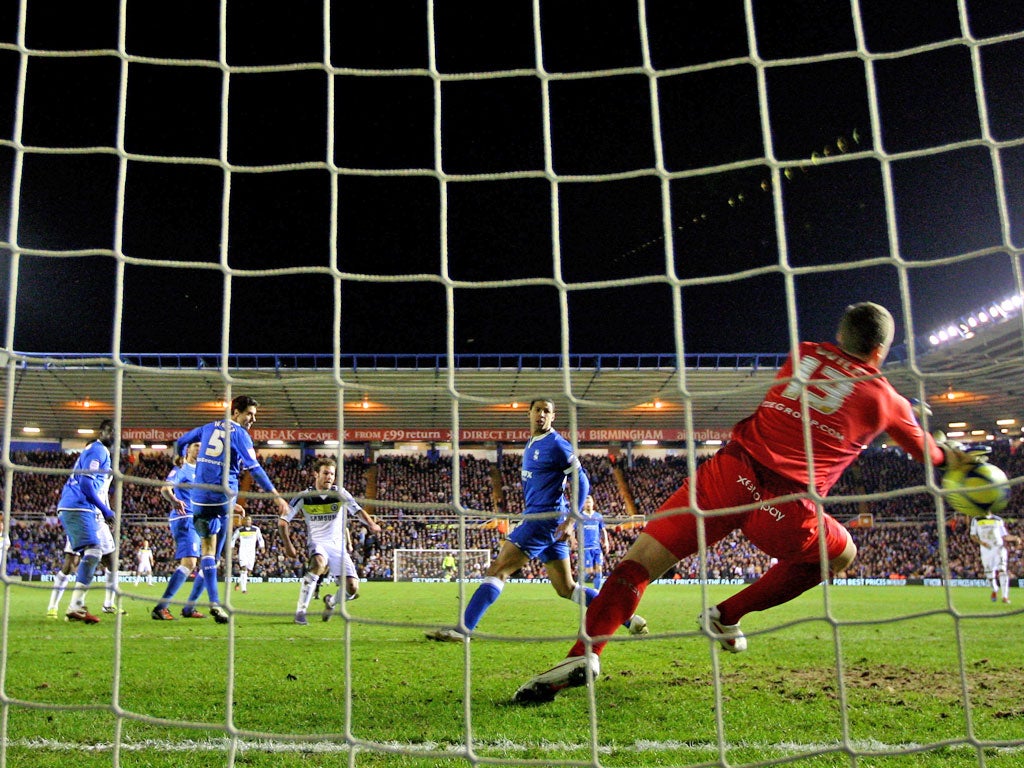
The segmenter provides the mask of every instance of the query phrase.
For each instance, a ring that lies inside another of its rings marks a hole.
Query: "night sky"
[[[963,34],[955,0],[862,0],[863,42],[873,61],[877,124],[849,1],[753,2],[756,52],[764,62],[770,139],[766,145],[743,2],[647,2],[646,38],[657,83],[660,143],[652,126],[651,89],[635,3],[542,0],[538,52],[530,0],[436,2],[433,78],[425,2],[334,2],[329,33],[334,101],[327,86],[322,2],[228,2],[225,61],[230,68],[226,127],[220,118],[225,89],[217,1],[127,2],[125,164],[117,156],[120,76],[117,0],[28,0],[25,44],[30,51],[20,143],[27,148],[19,187],[2,204],[0,292],[10,289],[10,199],[19,199],[19,269],[13,348],[29,352],[108,352],[176,352],[220,352],[225,288],[221,246],[232,271],[229,352],[332,352],[336,289],[330,259],[340,271],[340,346],[342,353],[443,353],[447,349],[445,272],[454,282],[456,353],[559,352],[563,345],[556,275],[568,285],[568,348],[572,353],[676,352],[670,276],[711,281],[681,290],[685,352],[778,352],[790,348],[783,264],[793,269],[799,335],[828,339],[845,304],[876,299],[893,309],[904,332],[897,256],[903,263],[918,335],[1019,289],[1006,244],[1021,248],[1024,234],[1024,3],[967,0],[969,32],[977,42],[987,128],[980,117],[970,47],[957,41]],[[0,3],[0,173],[6,191],[14,187],[19,3]],[[785,229],[778,231],[769,154],[782,162],[801,161],[780,179]],[[118,240],[125,259],[121,333],[114,333]],[[327,160],[337,168],[337,243],[331,244],[333,178]],[[838,163],[810,163],[811,156],[871,153]],[[549,76],[547,129],[538,60]],[[888,220],[884,200],[890,182],[896,217]],[[665,208],[674,247],[666,258]],[[221,220],[227,190],[231,223]],[[1008,218],[1000,218],[999,181]]]

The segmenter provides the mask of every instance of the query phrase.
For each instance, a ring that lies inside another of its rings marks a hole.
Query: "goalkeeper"
[[[836,343],[801,342],[796,360],[788,359],[754,414],[734,426],[730,442],[697,468],[693,501],[703,512],[745,506],[747,510],[704,517],[694,515],[689,478],[658,510],[587,609],[585,627],[590,642],[577,641],[564,661],[520,687],[514,698],[521,703],[550,701],[560,689],[586,684],[588,673],[595,679],[601,670],[598,657],[615,628],[633,613],[649,583],[681,559],[698,552],[699,528],[703,526],[707,549],[735,529],[741,529],[754,545],[778,560],[763,577],[718,605],[709,607],[697,617],[701,628],[730,652],[744,652],[748,643],[738,624],[746,614],[786,603],[823,581],[823,569],[819,557],[819,537],[823,535],[828,567],[834,574],[848,569],[857,553],[848,530],[806,497],[810,488],[824,497],[862,449],[884,430],[918,461],[928,461],[943,471],[981,460],[952,444],[938,443],[923,431],[908,400],[899,395],[879,371],[894,337],[894,321],[889,311],[876,303],[858,303],[847,308],[839,324]],[[802,417],[804,397],[809,419]],[[812,455],[805,454],[808,438]]]

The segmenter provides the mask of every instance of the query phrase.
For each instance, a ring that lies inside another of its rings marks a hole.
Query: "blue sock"
[[[194,609],[196,603],[200,597],[205,587],[205,582],[202,571],[198,570],[194,579],[193,585],[186,603],[183,609],[183,614],[190,614]]]
[[[475,591],[466,608],[464,619],[465,626],[472,632],[491,605],[497,600],[501,593],[503,585],[501,580],[494,578],[487,578]]]
[[[599,591],[603,582],[603,572],[596,572],[593,576],[592,580],[594,587],[594,589]]]
[[[212,556],[204,556],[201,560],[201,568],[206,590],[209,596],[211,604],[218,604],[219,600],[216,559]]]
[[[76,582],[87,586],[93,581],[95,572],[99,564],[100,556],[91,553],[87,550],[81,558],[76,573]]]
[[[158,610],[166,608],[188,576],[184,569],[179,567],[174,572],[170,578],[160,601],[157,606]]]
[[[202,570],[198,570],[196,573],[191,591],[188,600],[189,604],[193,604],[198,600],[204,589],[205,585],[204,575]]]

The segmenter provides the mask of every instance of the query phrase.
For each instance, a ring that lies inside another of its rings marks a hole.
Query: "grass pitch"
[[[509,702],[519,684],[563,658],[578,625],[578,607],[557,597],[548,584],[509,584],[469,645],[426,642],[423,630],[453,624],[459,612],[459,584],[365,583],[360,598],[326,624],[312,611],[308,627],[292,623],[298,584],[256,584],[229,595],[234,614],[229,626],[206,620],[153,621],[148,614],[162,588],[125,585],[125,617],[103,616],[101,625],[85,626],[45,618],[49,585],[14,582],[4,590],[3,678],[4,740],[0,765],[22,768],[117,766],[164,768],[359,766],[469,766],[477,757],[492,765],[561,765],[618,766],[757,765],[772,761],[807,766],[907,767],[1018,766],[1024,762],[1024,703],[1021,654],[1024,620],[1016,605],[993,604],[984,588],[886,587],[818,587],[790,604],[743,619],[751,648],[745,654],[727,655],[695,629],[703,594],[700,586],[653,585],[639,607],[653,633],[641,640],[618,634],[604,654],[598,686],[565,691],[551,704],[523,708]],[[742,587],[707,587],[707,601],[715,603]],[[466,600],[476,585],[463,587]]]

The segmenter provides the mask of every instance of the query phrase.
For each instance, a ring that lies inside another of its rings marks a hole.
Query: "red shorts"
[[[814,502],[807,499],[798,499],[781,503],[772,503],[774,498],[806,492],[805,486],[780,476],[757,463],[737,443],[729,443],[710,459],[699,466],[696,473],[696,504],[707,515],[702,518],[708,547],[736,529],[742,530],[749,540],[768,555],[790,562],[819,562],[818,519]],[[659,509],[643,530],[681,559],[698,552],[698,517],[690,512],[690,480],[688,479]],[[824,513],[825,539],[828,560],[832,560],[844,551],[850,538],[848,531],[832,517]],[[712,515],[715,510],[739,507],[759,502],[757,509]]]

